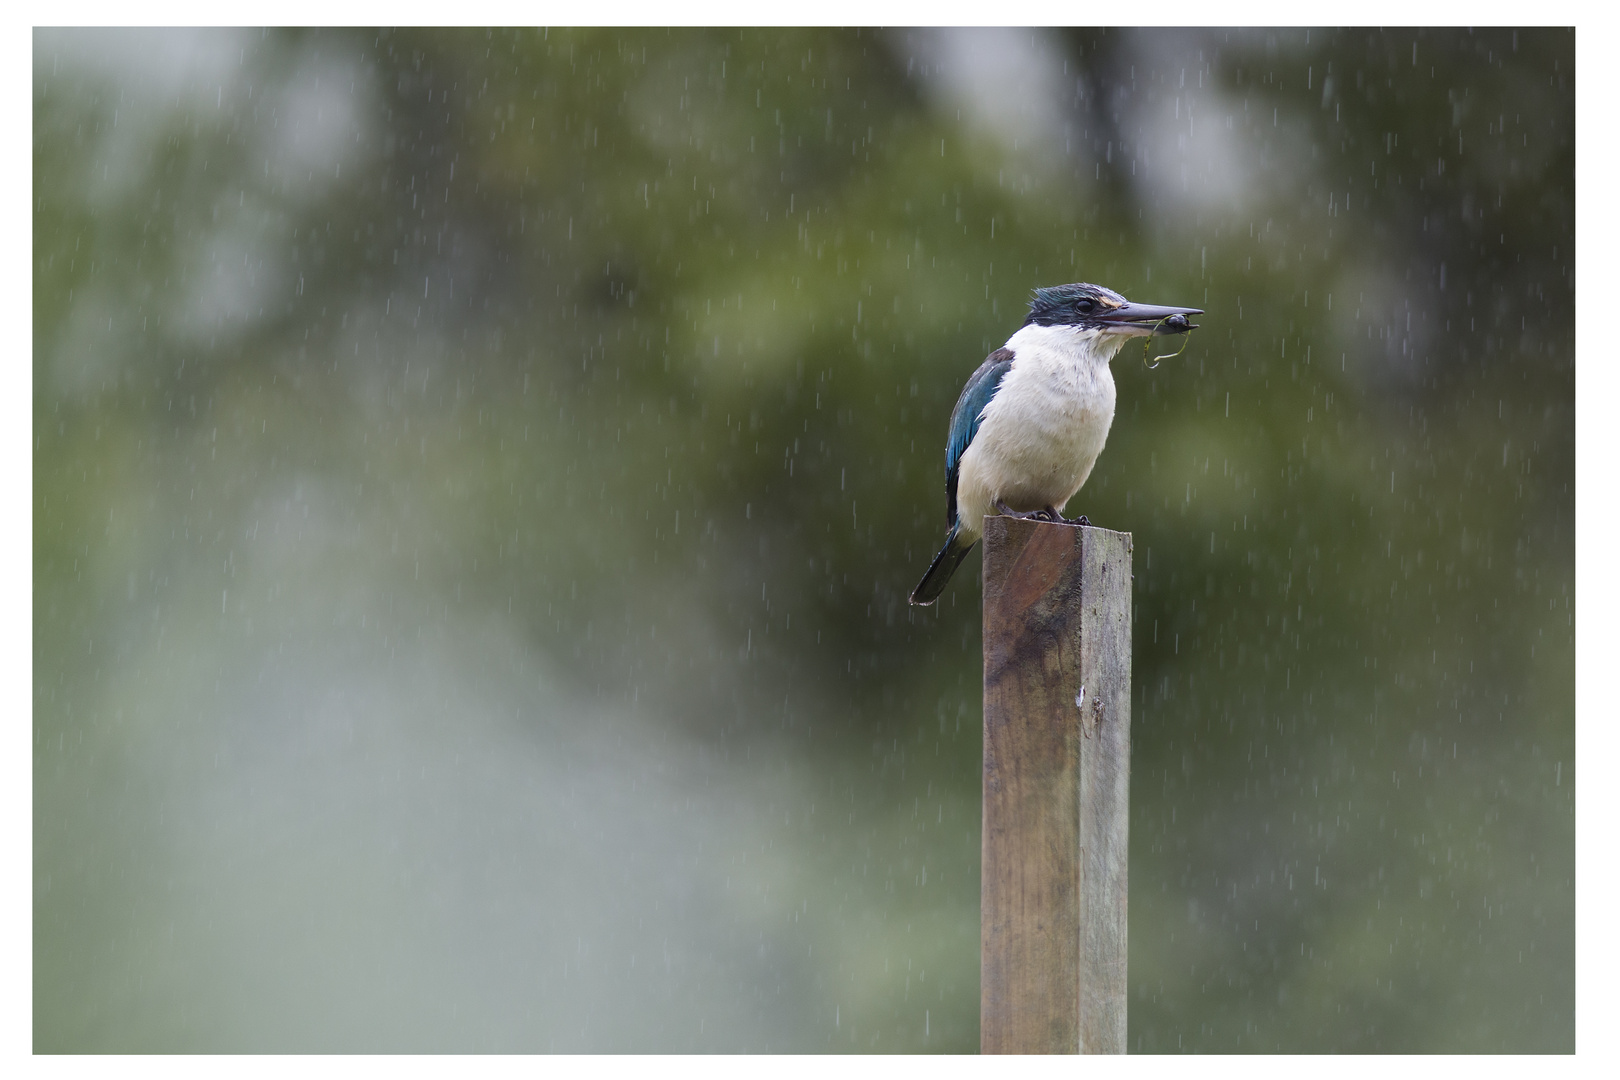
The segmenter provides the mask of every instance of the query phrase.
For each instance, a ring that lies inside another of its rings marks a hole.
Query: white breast
[[[985,408],[979,431],[961,459],[958,486],[958,514],[963,532],[973,537],[998,498],[1017,511],[1034,511],[1049,505],[1061,509],[1084,483],[1104,445],[1113,418],[1116,396],[1109,362],[1126,338],[1067,327],[1028,326],[1016,332],[1006,345],[1016,355],[995,396]]]

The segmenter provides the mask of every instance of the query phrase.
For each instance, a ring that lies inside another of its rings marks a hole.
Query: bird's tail
[[[960,535],[959,526],[953,526],[944,545],[909,598],[911,605],[922,606],[932,605],[938,598],[953,574],[978,541],[963,539]]]

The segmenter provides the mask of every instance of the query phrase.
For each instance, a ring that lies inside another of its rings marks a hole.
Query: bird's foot
[[[1034,511],[1024,512],[1012,510],[1002,499],[995,499],[992,504],[996,510],[1005,516],[1022,520],[1032,520],[1073,525],[1090,526],[1089,520],[1083,515],[1075,519],[1066,519],[1056,507],[1049,505]]]
[[[993,506],[1004,516],[1022,520],[1050,520],[1044,516],[1045,511],[1022,512],[1013,510],[1001,499],[993,500]]]
[[[1071,519],[1064,517],[1058,509],[1052,506],[1048,506],[1038,513],[1046,520],[1069,525],[1090,526],[1088,518],[1084,515]]]

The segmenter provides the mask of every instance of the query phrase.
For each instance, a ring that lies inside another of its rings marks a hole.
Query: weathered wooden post
[[[983,567],[984,728],[981,938],[981,1051],[987,1053],[1124,1053],[1126,1049],[1127,887],[1130,727],[1132,538],[1128,533],[996,516],[985,518]]]

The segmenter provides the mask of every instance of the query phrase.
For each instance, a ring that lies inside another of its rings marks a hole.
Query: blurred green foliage
[[[1031,287],[1080,279],[1208,312],[1186,353],[1151,369],[1129,348],[1114,363],[1120,403],[1109,447],[1070,511],[1136,535],[1130,1043],[1132,1051],[1556,1051],[1573,1049],[1574,51],[1571,31],[612,32],[35,33],[34,118],[35,1049],[45,1051],[249,1049],[976,1050],[980,681],[975,556],[935,610],[904,603],[943,534],[944,424],[965,376],[1019,324]],[[449,815],[448,847],[480,866],[521,862],[665,949],[657,979],[608,933],[591,965],[557,916],[495,872],[460,900],[439,895],[467,866],[366,845]],[[550,812],[506,836],[523,769],[430,785],[432,761],[514,760],[514,745],[581,776],[579,819]],[[592,798],[639,809],[668,874],[618,873],[546,838],[592,834]],[[328,737],[392,688],[422,709],[352,758]],[[464,720],[470,686],[513,717],[497,739]],[[368,766],[426,745],[421,786]],[[748,916],[692,897],[730,895],[757,883]],[[299,1004],[333,980],[353,988],[317,1008]]]

